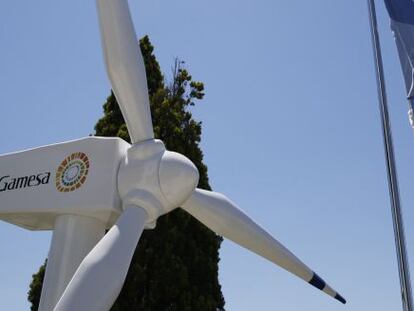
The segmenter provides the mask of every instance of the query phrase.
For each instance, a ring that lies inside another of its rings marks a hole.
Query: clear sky
[[[401,309],[398,277],[378,107],[366,1],[295,0],[285,1],[263,0],[191,1],[131,0],[130,4],[138,35],[149,34],[163,70],[169,78],[175,56],[185,60],[194,78],[205,82],[207,97],[192,110],[197,119],[203,122],[202,148],[213,188],[227,195],[346,297],[349,303],[344,306],[265,260],[227,241],[221,247],[220,279],[228,311],[273,310],[330,310],[387,311]],[[35,1],[5,0],[0,2],[0,154],[87,136],[102,113],[102,107],[110,88],[104,70],[94,1],[75,0],[67,1]],[[402,201],[410,259],[414,267],[414,136],[408,123],[403,81],[387,15],[382,0],[377,3]],[[47,255],[51,232],[31,232],[0,222],[0,310],[29,310],[26,295],[31,277]]]

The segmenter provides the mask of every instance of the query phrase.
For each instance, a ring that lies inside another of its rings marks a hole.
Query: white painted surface
[[[192,215],[209,228],[218,234],[240,245],[265,258],[295,275],[307,282],[312,279],[314,272],[308,267],[298,258],[241,210],[235,204],[222,194],[214,192],[197,189],[189,199],[184,203],[183,208]],[[336,292],[328,286],[323,291],[335,298]]]
[[[20,180],[19,185],[10,190],[0,191],[0,219],[33,230],[49,230],[53,229],[56,216],[65,214],[80,215],[98,218],[109,227],[113,224],[120,212],[120,201],[116,187],[118,166],[126,151],[129,144],[118,138],[87,137],[82,139],[37,148],[25,151],[8,154],[0,156],[0,166],[2,170],[0,189],[6,186],[5,181]],[[56,180],[61,163],[69,156],[80,152],[87,155],[89,162],[89,166],[84,183],[77,190],[66,192],[60,192],[57,187]],[[40,174],[40,178],[44,178],[44,184],[36,185],[36,177]],[[30,176],[34,176],[32,183],[30,187]],[[49,175],[48,181],[44,176]]]
[[[85,257],[105,234],[105,224],[97,219],[89,217],[68,215],[57,216],[49,253],[39,308],[40,311],[51,311],[57,303],[75,272],[81,262]]]
[[[132,143],[154,138],[150,111],[145,67],[130,14],[127,1],[121,0],[97,0],[97,4],[101,33],[103,47],[107,71],[112,87],[114,93],[120,106],[122,113],[127,124]]]
[[[72,311],[76,310],[83,311],[100,311],[109,310],[119,294],[121,290],[131,262],[135,249],[143,230],[147,217],[147,215],[144,209],[135,207],[127,207],[116,223],[82,262],[59,301],[54,310],[57,311]]]

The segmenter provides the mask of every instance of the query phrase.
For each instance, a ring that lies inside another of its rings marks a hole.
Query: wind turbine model
[[[143,230],[155,227],[157,218],[180,206],[212,230],[278,265],[343,303],[346,301],[316,274],[222,194],[196,188],[199,175],[193,163],[183,155],[166,150],[162,141],[154,139],[149,103],[145,69],[126,0],[97,0],[103,46],[108,74],[130,134],[132,145],[118,138],[91,137],[0,156],[0,219],[31,230],[54,230],[42,292],[40,310],[76,311],[109,310],[122,288],[133,254]],[[106,228],[111,229],[104,235]]]

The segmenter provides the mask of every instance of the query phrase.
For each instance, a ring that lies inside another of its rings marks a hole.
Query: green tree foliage
[[[159,218],[155,229],[144,231],[134,256],[122,291],[112,309],[114,311],[139,310],[152,311],[156,310],[165,311],[211,311],[224,310],[224,300],[218,280],[218,270],[220,238],[184,211],[179,209]],[[185,155],[196,165],[200,173],[199,188],[210,189],[208,181],[207,168],[203,163],[203,154],[199,146],[201,135],[201,123],[194,120],[189,108],[205,96],[203,83],[195,81],[185,68],[183,62],[176,60],[174,65],[172,82],[166,85],[158,63],[153,53],[153,48],[147,35],[139,41],[146,68],[151,109],[155,137],[162,140],[168,149]],[[112,92],[104,105],[104,115],[97,123],[95,128],[97,136],[117,136],[129,141],[128,132],[115,97]],[[33,305],[38,304],[39,281],[34,285],[35,279],[39,276],[35,275],[29,294],[29,300]]]
[[[32,275],[32,280],[28,294],[28,300],[31,304],[31,311],[37,311],[40,302],[40,298],[45,272],[46,260],[45,263],[41,266],[40,267],[37,273]]]

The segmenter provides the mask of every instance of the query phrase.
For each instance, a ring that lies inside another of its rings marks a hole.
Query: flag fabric
[[[407,96],[408,99],[414,99],[414,0],[384,0],[391,19],[391,28],[394,34],[403,73],[406,86]]]

